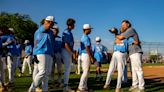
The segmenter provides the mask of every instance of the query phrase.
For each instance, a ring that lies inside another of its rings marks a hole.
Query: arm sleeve
[[[85,37],[84,42],[85,47],[88,46],[90,46],[90,42],[88,38],[86,38]]]
[[[128,30],[126,31],[122,34],[120,34],[126,38],[126,39],[130,37],[133,37],[135,34],[135,30],[131,28],[128,28],[130,29],[126,29]]]
[[[69,43],[70,42],[69,39],[70,38],[68,34],[64,33],[63,32],[62,41],[65,43]]]

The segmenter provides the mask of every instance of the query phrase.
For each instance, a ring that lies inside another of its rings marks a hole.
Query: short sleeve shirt
[[[71,50],[73,50],[74,42],[73,33],[72,35],[71,31],[67,30],[65,30],[62,35],[62,48],[65,48],[65,43],[66,43],[70,46]]]
[[[135,29],[131,28],[128,28],[122,35],[127,39],[129,39],[131,36],[134,40],[139,41],[139,38],[137,32],[136,33]],[[142,50],[140,45],[136,45],[133,44],[129,45],[128,46],[128,51],[129,55],[131,55],[135,53],[142,53]]]
[[[87,53],[85,47],[89,46],[90,48],[91,46],[91,42],[89,36],[84,34],[81,39],[81,52],[83,53]]]

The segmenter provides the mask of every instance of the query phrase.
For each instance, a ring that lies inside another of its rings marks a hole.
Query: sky
[[[104,45],[108,46],[112,44],[114,39],[114,36],[108,32],[108,29],[115,27],[119,29],[121,25],[122,20],[126,19],[130,21],[132,23],[132,27],[135,28],[138,33],[139,36],[141,41],[150,42],[164,42],[164,36],[163,38],[164,30],[163,31],[164,24],[164,0],[0,0],[0,12],[18,13],[22,14],[26,14],[30,15],[31,19],[38,24],[39,24],[42,19],[49,15],[55,16],[55,20],[59,23],[57,25],[59,26],[60,32],[60,36],[66,27],[66,20],[69,18],[74,18],[76,21],[76,25],[75,29],[73,33],[75,40],[80,40],[81,36],[82,36],[83,32],[82,28],[83,24],[88,23],[94,28],[91,33],[90,37],[94,40],[96,36],[100,36]]]

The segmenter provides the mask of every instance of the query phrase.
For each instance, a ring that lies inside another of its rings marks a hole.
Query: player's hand
[[[134,40],[133,44],[136,45],[140,45],[140,42],[135,40]]]
[[[122,42],[118,39],[116,39],[115,42],[117,44],[122,44]]]
[[[72,52],[73,58],[74,59],[76,59],[76,55]]]
[[[91,63],[94,63],[96,61],[92,56],[91,59]]]
[[[106,60],[108,60],[108,56],[106,56]]]

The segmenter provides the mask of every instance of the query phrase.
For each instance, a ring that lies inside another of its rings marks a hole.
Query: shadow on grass
[[[98,80],[94,80],[96,79],[92,76],[93,77],[89,77],[88,80],[88,88],[91,90],[88,92],[106,92],[111,91],[109,92],[114,92],[115,88],[116,88],[117,80],[116,78],[112,78],[110,85],[110,89],[108,90],[104,90],[103,87],[105,83],[106,79],[106,77],[105,75],[102,81]],[[161,78],[157,78],[145,79],[145,92],[164,92],[164,81],[163,83],[161,79],[164,79],[164,77]],[[74,90],[76,90],[78,87],[80,79],[80,75],[79,78],[72,78],[69,80],[70,82],[69,86]],[[129,79],[127,83],[123,83],[122,85],[122,89],[124,92],[128,92],[128,90],[132,83],[131,79]],[[50,92],[60,92],[63,90],[61,89],[54,89],[50,90]]]
[[[106,79],[106,73],[103,73],[104,77],[103,75],[103,79],[102,81],[98,80],[95,80],[94,75],[96,73],[91,71],[91,74],[89,75],[88,82],[88,87],[91,91],[89,92],[114,92],[117,82],[116,76],[113,76],[112,80],[111,81],[110,86],[111,86],[109,90],[104,90],[103,87],[105,83]],[[153,78],[145,79],[145,90],[146,88],[145,92],[164,92],[164,77],[159,77],[161,78]],[[12,92],[27,92],[28,88],[29,88],[32,81],[32,78],[28,76],[24,77],[20,77],[22,78],[16,77],[14,91]],[[76,90],[78,87],[81,75],[71,74],[70,77],[69,82],[69,86],[74,90]],[[124,92],[128,92],[128,90],[132,83],[131,79],[129,79],[127,83],[123,83],[122,86],[122,88]],[[54,88],[50,88],[49,91],[50,92],[62,92],[63,89],[58,87]],[[147,77],[149,77],[148,75]]]
[[[145,79],[146,89],[145,87],[146,91],[147,92],[164,92],[164,80],[163,82],[164,77],[159,77],[161,78],[157,78]]]

